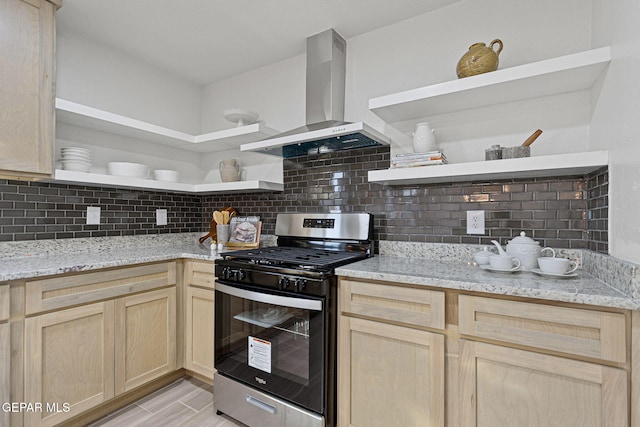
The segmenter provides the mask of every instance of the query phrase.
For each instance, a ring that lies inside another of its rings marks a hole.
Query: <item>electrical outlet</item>
[[[156,225],[167,225],[167,209],[156,209]]]
[[[485,234],[485,218],[484,211],[467,211],[467,234]]]
[[[87,209],[86,224],[95,225],[99,225],[100,223],[100,214],[101,208],[99,207],[95,207],[89,206],[91,207],[87,207]]]

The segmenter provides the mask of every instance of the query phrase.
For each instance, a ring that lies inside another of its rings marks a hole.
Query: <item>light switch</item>
[[[165,209],[157,209],[156,212],[156,225],[167,225],[167,210]]]
[[[86,224],[95,225],[99,225],[100,223],[100,213],[101,209],[100,207],[96,207],[88,206],[87,209]]]

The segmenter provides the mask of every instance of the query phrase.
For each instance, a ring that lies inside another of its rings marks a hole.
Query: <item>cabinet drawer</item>
[[[176,262],[169,262],[91,272],[55,277],[39,280],[26,281],[26,313],[30,314],[117,297],[129,294],[177,284],[176,283]]]
[[[626,342],[625,319],[624,314],[590,310],[550,306],[533,303],[509,301],[463,295],[459,296],[459,332],[463,334],[564,353],[622,363],[626,362]]]
[[[9,285],[0,284],[0,322],[5,321],[9,319]]]
[[[188,261],[185,268],[185,283],[189,285],[193,285],[207,288],[214,289],[214,283],[215,279],[214,274],[214,263],[211,261],[197,262],[199,261]]]
[[[429,328],[444,329],[445,323],[444,315],[445,301],[445,292],[399,286],[364,282],[345,279],[340,279],[340,300],[342,312],[365,316],[373,318]]]

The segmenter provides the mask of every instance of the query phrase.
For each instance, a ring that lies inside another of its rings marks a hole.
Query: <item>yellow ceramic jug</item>
[[[504,45],[500,39],[494,39],[487,48],[486,43],[476,43],[470,46],[469,50],[462,56],[457,65],[456,71],[459,78],[462,78],[488,72],[495,71],[498,67],[498,57]],[[494,45],[498,45],[497,51],[494,51]]]

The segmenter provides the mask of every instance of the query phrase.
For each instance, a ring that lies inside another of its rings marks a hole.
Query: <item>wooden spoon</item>
[[[216,210],[213,214],[214,221],[219,225],[224,224],[224,217],[222,213],[222,212]]]
[[[529,146],[539,137],[542,132],[542,130],[538,129],[521,145],[524,146]]]
[[[230,212],[227,210],[226,210],[222,212],[223,214],[223,224],[229,224],[230,218]]]

